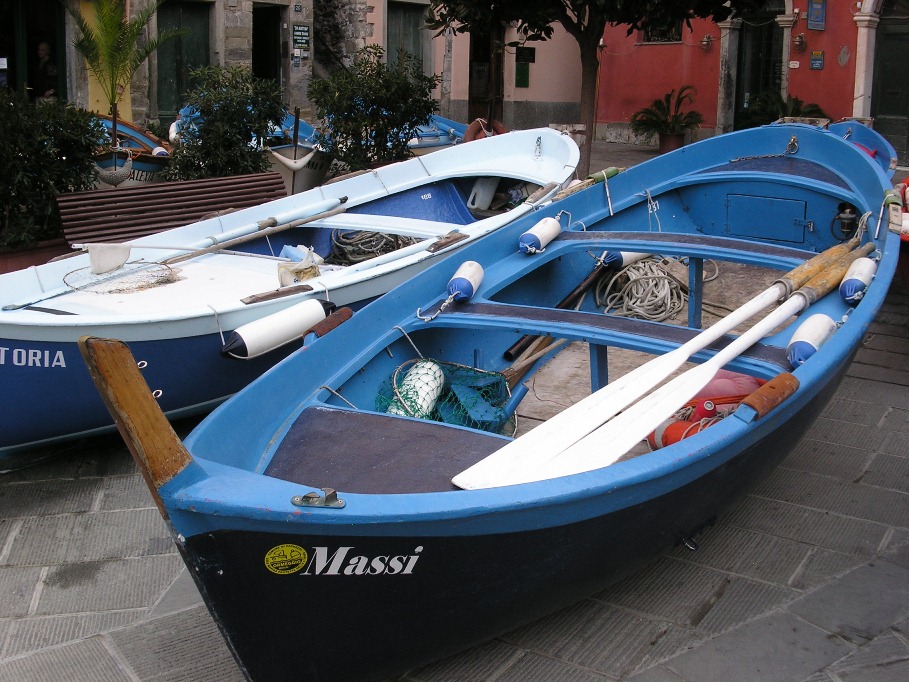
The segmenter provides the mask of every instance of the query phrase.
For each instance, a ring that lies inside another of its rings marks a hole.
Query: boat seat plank
[[[651,253],[661,253],[665,250],[674,255],[688,255],[705,258],[720,258],[769,267],[774,267],[772,261],[783,263],[804,261],[816,254],[803,248],[782,246],[770,243],[761,243],[726,237],[662,232],[564,231],[550,244],[555,244],[574,241],[586,241],[601,239],[608,243],[610,249]]]
[[[452,477],[505,445],[508,439],[434,422],[415,420],[369,412],[360,412],[323,406],[305,408],[290,428],[264,472],[268,476],[314,487],[327,487],[350,493],[375,494],[414,493],[459,490],[451,482]],[[357,453],[355,466],[351,466],[351,453]]]
[[[61,194],[57,198],[64,238],[70,243],[122,242],[192,223],[213,215],[255,206],[288,196],[280,173],[264,173],[195,180],[165,182]]]
[[[506,304],[468,302],[457,306],[449,306],[441,313],[441,317],[472,315],[514,318],[526,322],[536,322],[542,325],[550,324],[567,325],[577,330],[579,336],[583,335],[585,328],[605,331],[619,335],[631,335],[653,339],[675,345],[681,345],[697,335],[701,330],[619,316],[552,308],[544,308]],[[784,348],[758,343],[740,355],[756,360],[772,364],[789,371],[791,367]],[[706,347],[715,353],[730,343],[734,338],[727,335]],[[438,309],[434,306],[425,313],[430,315]]]
[[[423,237],[427,238],[444,235],[450,232],[464,228],[464,224],[433,221],[395,216],[389,216],[369,214],[362,214],[347,212],[313,222],[309,225],[336,229],[381,232],[413,237]]]

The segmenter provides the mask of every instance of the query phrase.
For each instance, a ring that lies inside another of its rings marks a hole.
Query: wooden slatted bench
[[[57,197],[64,237],[69,243],[122,242],[191,223],[211,215],[254,206],[287,196],[283,179],[278,172],[262,173],[206,179],[152,183],[112,189],[104,189],[62,194]]]

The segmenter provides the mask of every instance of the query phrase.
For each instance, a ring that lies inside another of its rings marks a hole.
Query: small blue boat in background
[[[857,119],[848,119],[827,125],[829,130],[851,142],[863,150],[877,162],[892,179],[898,164],[897,154],[891,143],[871,127],[870,122],[866,123]]]
[[[163,172],[167,166],[172,149],[170,143],[131,123],[118,118],[117,123],[117,151],[110,151],[113,122],[110,116],[95,114],[104,127],[107,135],[106,150],[96,157],[96,162],[100,169],[99,178],[99,187],[126,186],[156,182],[163,180]]]
[[[890,180],[879,165],[855,145],[813,125],[772,125],[711,138],[623,171],[605,171],[406,281],[282,361],[212,413],[181,443],[164,418],[124,342],[85,337],[79,342],[91,373],[134,456],[189,568],[243,673],[258,681],[291,674],[301,680],[378,680],[403,673],[569,605],[633,571],[667,547],[690,538],[776,466],[797,443],[832,395],[884,299],[896,266],[899,239],[889,209]],[[687,320],[655,321],[607,313],[594,291],[643,260],[686,268]],[[569,345],[588,347],[590,395],[528,430],[521,415],[531,381]],[[705,265],[722,273],[738,268],[765,289],[704,325]],[[628,349],[644,359],[623,376],[610,376],[609,359]],[[718,379],[739,378],[745,395],[719,394]],[[669,442],[663,436],[683,421],[691,425]],[[294,627],[280,619],[294,613]]]

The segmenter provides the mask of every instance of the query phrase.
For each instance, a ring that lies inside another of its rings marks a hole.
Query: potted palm
[[[683,105],[693,103],[695,90],[690,84],[680,87],[677,93],[674,89],[659,99],[654,100],[649,106],[635,112],[631,117],[630,126],[633,133],[650,140],[654,135],[658,136],[660,154],[683,146],[686,132],[697,128],[703,121],[703,115],[695,110],[682,111]]]
[[[186,32],[177,30],[163,32],[139,45],[139,40],[145,28],[164,0],[158,0],[150,4],[129,19],[125,0],[91,0],[95,21],[90,21],[77,8],[69,10],[81,34],[73,43],[76,50],[85,60],[90,71],[101,87],[110,109],[112,121],[111,140],[111,151],[114,155],[113,172],[104,179],[111,184],[117,184],[118,179],[128,177],[129,169],[124,176],[122,167],[118,172],[116,159],[120,150],[117,136],[118,102],[139,66],[164,42]]]

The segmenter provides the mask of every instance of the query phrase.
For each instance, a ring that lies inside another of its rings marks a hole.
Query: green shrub
[[[271,80],[254,78],[250,69],[243,67],[213,67],[209,66],[192,71],[190,76],[195,85],[187,97],[187,104],[199,114],[198,125],[184,125],[179,134],[180,140],[168,165],[167,178],[174,180],[197,179],[256,173],[268,171],[268,160],[254,141],[265,140],[271,127],[280,125],[285,114],[280,86]]]
[[[0,91],[0,196],[4,197],[0,219],[0,247],[19,248],[35,242],[60,236],[60,220],[55,198],[59,193],[92,189],[95,185],[97,174],[94,155],[104,134],[102,124],[91,113],[62,102],[43,103],[36,106],[21,96],[4,90]]]
[[[772,123],[782,118],[791,117],[826,119],[830,118],[818,104],[814,103],[805,104],[800,98],[789,95],[784,99],[779,91],[769,91],[756,94],[750,99],[747,110],[741,112],[736,127],[741,128],[755,127]]]
[[[440,82],[440,76],[426,76],[419,61],[405,52],[400,52],[396,64],[389,66],[383,62],[384,49],[377,45],[370,45],[361,50],[350,68],[337,71],[329,78],[313,81],[309,89],[309,99],[317,106],[317,115],[322,122],[322,146],[338,160],[347,164],[351,170],[359,170],[374,165],[404,159],[411,155],[407,142],[416,134],[418,126],[428,124],[433,113],[438,110],[438,102],[432,98],[432,91]]]

